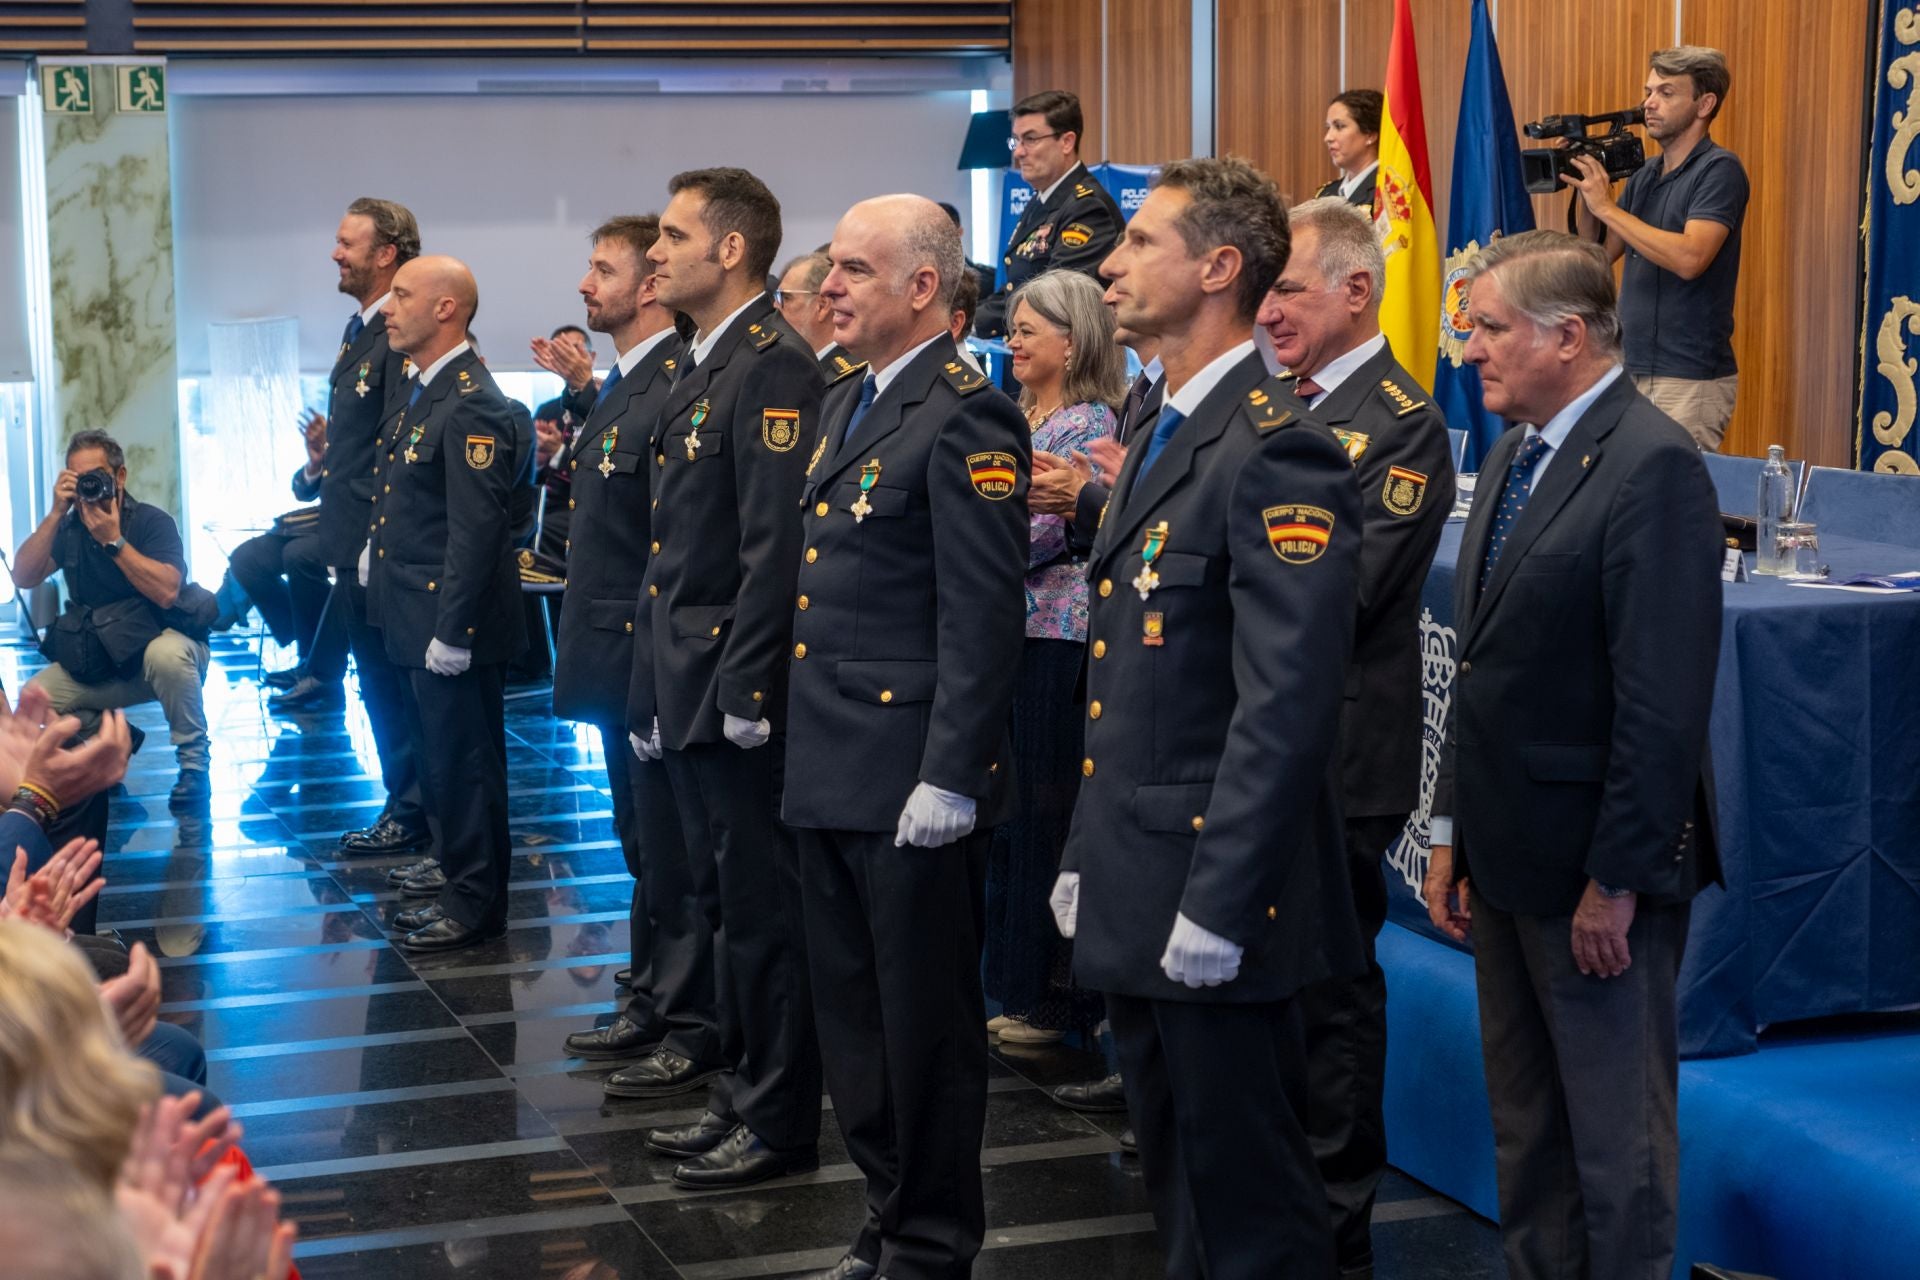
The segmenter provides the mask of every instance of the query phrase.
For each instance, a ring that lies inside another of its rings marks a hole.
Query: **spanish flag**
[[[1379,322],[1395,353],[1424,388],[1432,385],[1438,340],[1441,290],[1440,248],[1432,210],[1432,185],[1409,0],[1394,0],[1394,19],[1385,84],[1374,211],[1375,222],[1386,256],[1386,279]]]

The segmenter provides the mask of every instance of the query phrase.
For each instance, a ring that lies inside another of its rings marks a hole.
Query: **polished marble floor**
[[[150,735],[112,806],[101,923],[157,952],[164,976],[163,1016],[194,1031],[210,1051],[212,1087],[245,1119],[247,1155],[278,1184],[301,1231],[299,1267],[310,1280],[562,1277],[566,1280],[709,1280],[778,1276],[835,1262],[862,1217],[861,1183],[827,1111],[819,1172],[733,1193],[684,1193],[667,1182],[672,1162],[641,1150],[644,1128],[699,1115],[698,1094],[656,1103],[607,1100],[599,1084],[612,1068],[565,1057],[563,1034],[613,1017],[629,892],[594,734],[551,718],[544,695],[511,701],[508,711],[513,843],[511,926],[503,940],[443,957],[405,957],[383,925],[400,900],[384,883],[388,862],[341,859],[333,837],[373,819],[383,801],[363,713],[278,719],[267,713],[257,654],[230,639],[218,644],[207,686],[215,794],[209,817],[175,820],[165,802],[175,769],[157,706],[134,713]],[[1161,1274],[1138,1165],[1117,1148],[1118,1118],[1078,1116],[1051,1104],[1046,1086],[1104,1072],[1097,1058],[1074,1048],[995,1050],[983,1161],[989,1232],[975,1274],[995,1280],[1141,1280]],[[1466,1280],[1503,1275],[1493,1227],[1413,1181],[1390,1174],[1375,1225],[1380,1280]],[[40,660],[19,645],[0,647],[0,683],[16,690]]]

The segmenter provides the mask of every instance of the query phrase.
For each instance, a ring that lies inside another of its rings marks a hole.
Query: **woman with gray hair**
[[[1070,555],[1064,516],[1035,514],[1030,517],[1026,639],[1014,702],[1012,745],[1019,802],[1017,817],[996,831],[988,854],[985,992],[1003,1007],[987,1028],[1004,1043],[1049,1043],[1102,1020],[1100,998],[1071,986],[1070,945],[1060,938],[1047,905],[1077,795],[1083,726],[1073,696],[1087,634],[1088,588],[1083,569]],[[1125,355],[1115,342],[1114,322],[1097,282],[1077,272],[1053,271],[1031,279],[1012,297],[1007,342],[1036,449],[1067,458],[1116,430],[1115,408],[1126,395]]]

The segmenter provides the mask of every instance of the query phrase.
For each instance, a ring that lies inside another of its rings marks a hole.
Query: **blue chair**
[[[1468,434],[1465,430],[1448,428],[1448,433],[1450,438],[1452,451],[1452,460],[1457,473],[1463,470],[1468,440]]]
[[[1701,455],[1716,490],[1721,513],[1758,518],[1758,480],[1764,466],[1764,459],[1705,452]],[[1798,494],[1806,463],[1800,460],[1789,460],[1787,464],[1791,474],[1793,491]]]
[[[1912,476],[1816,466],[1810,470],[1799,510],[1799,519],[1815,523],[1821,533],[1920,549],[1920,480]]]

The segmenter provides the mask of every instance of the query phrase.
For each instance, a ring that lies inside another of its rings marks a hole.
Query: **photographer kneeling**
[[[184,550],[177,524],[166,512],[127,494],[125,456],[119,444],[103,430],[79,431],[68,444],[65,467],[56,481],[53,509],[17,550],[13,579],[20,588],[36,587],[56,572],[64,572],[71,606],[50,631],[48,648],[52,663],[29,682],[46,690],[56,714],[72,714],[81,721],[83,735],[92,735],[102,712],[157,699],[165,712],[181,770],[169,802],[193,803],[209,796],[208,739],[201,691],[210,656],[206,643],[183,632],[175,608],[186,580]]]

